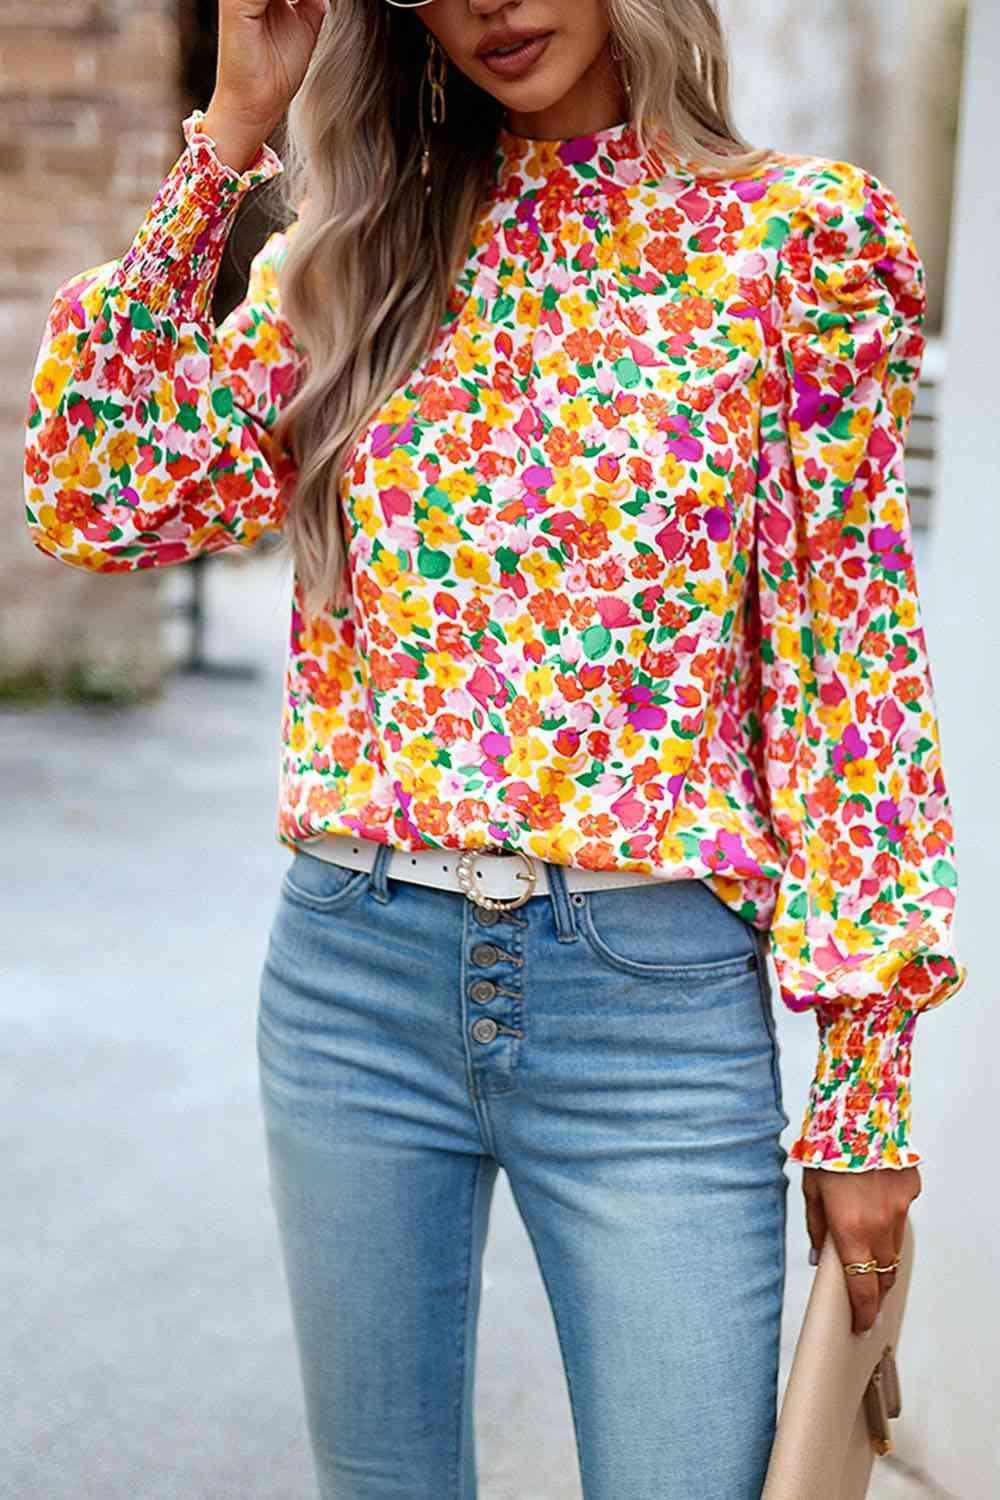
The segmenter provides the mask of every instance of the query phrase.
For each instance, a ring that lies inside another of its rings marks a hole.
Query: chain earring
[[[632,90],[625,59],[618,36],[612,32],[609,37],[609,53],[618,73],[623,88],[630,103],[632,99]]]
[[[422,145],[420,169],[426,197],[431,192],[430,170],[430,129],[427,122],[426,96],[429,89],[429,112],[430,126],[440,125],[445,121],[446,101],[444,88],[447,76],[447,57],[431,33],[426,32],[427,58],[421,81],[418,109],[420,134]]]

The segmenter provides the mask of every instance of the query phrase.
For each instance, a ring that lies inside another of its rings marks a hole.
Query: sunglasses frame
[[[411,9],[420,8],[427,4],[432,3],[432,0],[385,0],[386,3],[396,8],[407,9]]]

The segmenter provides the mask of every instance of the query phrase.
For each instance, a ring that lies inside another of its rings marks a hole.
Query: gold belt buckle
[[[482,908],[505,910],[513,909],[525,903],[531,896],[537,884],[537,872],[532,857],[520,850],[514,851],[524,862],[527,868],[527,874],[517,874],[516,879],[526,882],[526,889],[521,895],[509,898],[498,898],[487,896],[477,889],[474,865],[479,855],[490,852],[488,850],[463,850],[457,862],[456,873],[459,886],[468,899]]]

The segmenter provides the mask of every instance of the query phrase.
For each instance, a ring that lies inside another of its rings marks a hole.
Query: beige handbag
[[[901,1413],[901,1397],[895,1356],[914,1260],[914,1233],[908,1215],[896,1282],[883,1299],[879,1322],[866,1339],[851,1333],[851,1307],[845,1274],[831,1234],[827,1231],[788,1378],[761,1500],[865,1500],[876,1455],[886,1453],[893,1444],[889,1421]]]

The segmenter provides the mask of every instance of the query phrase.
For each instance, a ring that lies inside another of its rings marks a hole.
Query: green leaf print
[[[640,382],[641,376],[639,368],[635,361],[628,357],[622,357],[615,362],[613,367],[621,385],[628,389],[635,387]]]
[[[142,303],[132,302],[129,305],[129,317],[132,328],[141,331],[151,331],[156,327],[152,314]]]
[[[951,888],[957,887],[957,873],[954,867],[947,859],[939,858],[934,863],[932,867],[932,877],[939,885]]]
[[[212,407],[217,415],[224,418],[230,415],[233,409],[233,398],[232,391],[226,387],[220,387],[212,393]]]
[[[612,637],[610,632],[604,625],[595,625],[587,628],[582,634],[581,641],[584,653],[589,660],[596,660],[606,654],[612,643]]]
[[[421,575],[427,578],[434,579],[442,578],[449,570],[449,556],[447,552],[430,548],[422,545],[418,550],[417,558],[418,570]]]

